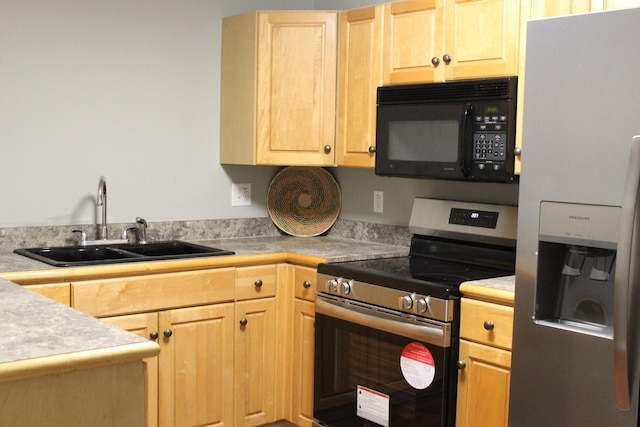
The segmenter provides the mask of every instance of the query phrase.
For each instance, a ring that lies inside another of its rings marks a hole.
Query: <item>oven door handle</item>
[[[381,330],[393,334],[413,339],[442,347],[450,347],[450,335],[448,330],[445,326],[431,325],[430,324],[420,325],[383,318],[366,314],[337,305],[323,299],[319,294],[315,303],[316,313],[322,314],[374,329]]]

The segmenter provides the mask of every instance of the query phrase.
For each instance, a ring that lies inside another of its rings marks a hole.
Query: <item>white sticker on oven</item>
[[[433,356],[427,347],[418,342],[412,342],[405,346],[401,354],[400,363],[402,373],[406,381],[413,387],[417,389],[425,389],[433,382],[435,375],[435,364]]]
[[[389,396],[374,390],[358,385],[357,388],[357,416],[376,423],[385,427],[389,427]]]

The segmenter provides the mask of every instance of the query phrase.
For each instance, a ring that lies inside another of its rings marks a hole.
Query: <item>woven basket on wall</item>
[[[292,166],[284,169],[277,174],[270,183],[267,196],[267,206],[270,217],[278,228],[289,235],[301,237],[317,236],[327,231],[335,222],[341,209],[341,190],[334,177],[325,169],[318,167],[304,167]]]

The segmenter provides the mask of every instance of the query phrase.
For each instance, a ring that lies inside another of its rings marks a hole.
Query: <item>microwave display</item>
[[[518,182],[514,174],[515,152],[515,119],[517,77],[428,84],[387,86],[378,88],[378,94],[375,174],[389,176],[498,182]]]

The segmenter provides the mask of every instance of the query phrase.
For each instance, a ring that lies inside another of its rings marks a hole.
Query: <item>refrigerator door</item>
[[[640,229],[638,224],[640,208],[640,136],[634,136],[630,154],[622,208],[620,234],[618,245],[617,273],[615,278],[614,307],[614,359],[616,392],[618,409],[628,410],[631,406],[631,385],[638,371],[638,350],[634,345],[633,337],[637,337],[634,319],[638,319],[638,288],[640,281],[638,263],[639,250],[638,246]]]
[[[606,206],[621,209],[632,136],[640,134],[640,60],[636,40],[640,40],[640,8],[529,21],[527,31],[522,161],[519,194],[515,308],[509,417],[509,426],[636,426],[638,422],[638,386],[636,318],[631,318],[627,332],[609,333],[607,319],[598,333],[585,333],[586,324],[566,328],[571,318],[554,322],[553,312],[540,313],[537,298],[547,297],[542,289],[539,293],[541,240],[540,231],[541,209],[551,203],[580,206]],[[576,248],[577,252],[557,250],[560,268],[567,258],[567,276],[571,275],[581,251],[595,255],[597,247],[590,246],[589,230],[593,225],[589,215],[579,213],[568,215],[585,229],[585,241],[543,241],[542,246],[565,245]],[[626,362],[614,362],[614,335],[627,337],[627,344],[632,350]],[[628,391],[628,410],[618,409],[616,377],[627,377],[628,385],[619,387]],[[627,297],[630,313],[634,313],[637,297],[634,293]],[[632,367],[626,374],[617,375],[614,366]],[[615,257],[621,256],[617,247],[606,247],[606,251],[616,251]],[[640,264],[634,251],[631,264]],[[567,277],[564,285],[568,289],[573,279]],[[614,327],[620,323],[614,308]],[[567,311],[560,305],[559,312]]]

